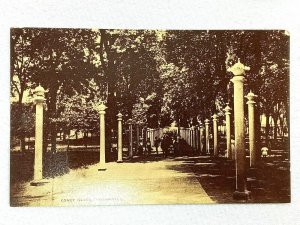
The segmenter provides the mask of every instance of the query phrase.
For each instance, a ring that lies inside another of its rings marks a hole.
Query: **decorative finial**
[[[227,69],[228,72],[232,72],[235,76],[240,76],[244,74],[246,70],[247,71],[250,70],[250,67],[246,66],[240,62],[240,60],[238,57],[238,62],[236,63],[231,67]]]
[[[254,100],[257,96],[258,95],[256,95],[250,90],[247,96],[244,97],[248,99],[248,102],[246,103],[255,103]]]
[[[215,120],[217,119],[217,114],[216,113],[212,116],[213,120]]]
[[[105,107],[107,106],[105,105],[103,100],[101,100],[98,102],[100,103],[95,106],[96,110],[100,111],[104,111],[109,107]]]
[[[39,86],[37,86],[34,90],[35,95],[40,97],[44,97],[45,93],[45,89],[39,84]]]
[[[225,114],[230,114],[231,107],[230,109],[229,103],[226,103],[226,106],[224,110],[225,110]]]

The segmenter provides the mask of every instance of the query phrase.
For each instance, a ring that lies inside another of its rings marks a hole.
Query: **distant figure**
[[[174,156],[175,154],[175,147],[174,149],[175,145],[175,138],[174,137],[170,137],[170,145],[168,151],[169,156],[172,152],[173,154]]]
[[[169,155],[171,146],[172,146],[173,142],[171,136],[167,135],[166,138],[166,147],[165,154],[165,158]]]
[[[179,156],[179,148],[178,141],[176,141],[180,138],[179,137],[175,137],[173,143],[173,149],[174,155],[175,157]]]
[[[154,145],[155,146],[157,155],[158,155],[158,148],[160,144],[161,141],[160,138],[156,137],[155,136]]]
[[[151,152],[152,148],[150,138],[148,138],[146,144],[146,148],[148,152],[148,155],[151,155]]]
[[[268,156],[268,151],[270,150],[266,147],[262,147],[261,150],[261,156],[264,158]]]
[[[184,150],[187,148],[187,144],[185,140],[184,141],[183,137],[180,137],[178,143],[178,155],[181,156],[184,154]]]
[[[142,140],[140,140],[138,148],[138,153],[139,155],[143,155],[143,144]]]
[[[166,149],[168,148],[167,143],[167,137],[165,133],[163,137],[162,136],[161,144],[161,148],[163,152],[163,157],[167,156],[166,155]]]
[[[169,135],[165,134],[163,137],[162,141],[161,142],[161,147],[163,151],[163,157],[167,158],[166,157],[168,156],[169,150],[170,147],[172,143],[172,139],[171,138]]]

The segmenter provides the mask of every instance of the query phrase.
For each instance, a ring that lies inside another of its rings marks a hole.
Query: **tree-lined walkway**
[[[90,166],[85,169],[83,168],[72,170],[68,174],[50,179],[50,182],[42,186],[35,187],[30,185],[30,183],[19,184],[18,188],[13,188],[16,192],[11,195],[11,204],[15,206],[59,206],[82,205],[138,204],[183,204],[206,203],[215,203],[207,194],[190,168],[184,166],[188,157],[182,157],[174,159],[168,159],[160,161],[152,161],[145,163],[142,162],[117,164],[118,163],[108,163],[106,172],[99,172],[97,164]]]
[[[12,205],[76,205],[172,203],[204,203],[212,201],[198,182],[203,183],[212,195],[233,194],[234,201],[250,200],[253,184],[272,175],[272,168],[287,185],[282,195],[287,197],[282,200],[277,181],[267,180],[267,184],[277,183],[271,192],[275,194],[275,201],[289,202],[289,159],[266,162],[275,146],[280,140],[285,145],[278,149],[288,155],[289,120],[288,116],[289,102],[288,82],[289,74],[289,33],[284,31],[207,31],[110,30],[94,29],[27,29],[12,29],[11,115],[12,119],[11,143],[14,148],[19,143],[21,152],[16,152],[11,159]],[[149,159],[140,156],[153,146],[157,148],[160,144],[165,154],[171,149],[173,156],[190,156],[186,158],[164,159],[160,156]],[[81,147],[71,152],[72,137],[77,138],[80,133],[86,152],[80,152]],[[26,136],[29,140],[34,137],[34,152],[25,152]],[[99,146],[99,155],[87,150],[89,145]],[[58,134],[67,147],[65,152],[59,147]],[[30,184],[37,187],[19,183],[33,177]],[[211,177],[217,179],[206,184],[204,177]],[[83,159],[90,160],[80,169]],[[98,139],[93,143],[88,141],[89,137]],[[44,177],[52,180],[45,184]],[[269,201],[267,197],[259,202]],[[265,187],[254,185],[256,189]],[[271,170],[265,171],[270,164]],[[224,134],[226,126],[226,143]],[[123,156],[129,157],[123,161]],[[217,196],[216,201],[221,202]]]

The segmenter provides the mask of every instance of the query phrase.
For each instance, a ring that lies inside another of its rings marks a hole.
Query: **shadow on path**
[[[177,161],[181,163],[174,165],[167,165],[167,169],[173,170],[180,173],[184,173],[188,175],[195,176],[198,180],[211,199],[219,203],[240,203],[244,201],[234,201],[232,195],[235,189],[235,167],[234,162],[221,157],[219,158],[214,158],[207,156],[186,156],[176,157],[172,156],[165,158],[161,155],[152,154],[147,156],[136,156],[131,159],[124,158],[124,164],[129,163],[138,163],[143,164],[161,161]],[[281,203],[290,202],[290,179],[289,160],[276,157],[270,157],[265,159],[259,164],[255,170],[248,168],[247,181],[247,185],[252,194],[252,198],[246,203]],[[52,156],[48,152],[44,165],[44,177],[50,177],[61,176],[69,172],[70,169],[85,168],[99,162],[99,152],[71,151],[69,152],[59,152]],[[33,179],[33,153],[11,153],[11,188],[12,192],[19,192],[22,187],[17,184],[26,182]]]
[[[211,199],[219,203],[286,203],[290,202],[290,177],[289,162],[274,158],[271,157],[261,161],[258,165],[256,169],[247,169],[247,186],[251,193],[251,199],[247,201],[238,201],[233,199],[232,196],[235,189],[235,168],[234,161],[228,160],[225,158],[212,158],[200,156],[201,157],[177,158],[173,160],[182,160],[181,165],[170,166],[170,169],[185,173],[194,173],[200,183]]]
[[[83,151],[71,151],[69,152],[58,152],[54,154],[47,152],[47,153],[43,160],[43,174],[45,178],[48,178],[57,176],[61,176],[69,172],[70,169],[85,168],[90,165],[96,164],[99,160],[99,152]],[[10,176],[11,184],[18,182],[27,182],[33,179],[34,152],[31,152],[22,153],[18,152],[11,153]]]

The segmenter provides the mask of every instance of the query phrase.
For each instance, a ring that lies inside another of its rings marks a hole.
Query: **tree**
[[[169,31],[167,33],[165,49],[166,59],[168,63],[173,64],[174,72],[169,72],[169,74],[177,74],[177,79],[173,79],[173,84],[168,85],[178,90],[177,85],[182,84],[179,93],[174,92],[174,98],[179,94],[187,94],[181,100],[177,99],[179,105],[174,108],[179,108],[181,103],[185,107],[185,111],[180,108],[181,114],[181,121],[185,123],[191,120],[195,123],[197,117],[203,120],[209,117],[220,108],[219,103],[223,103],[224,99],[226,96],[227,85],[230,77],[226,72],[226,67],[225,62],[227,50],[226,43],[225,41],[228,34],[227,32],[215,31]]]
[[[19,116],[13,117],[12,122],[13,126],[12,127],[16,126],[17,132],[13,132],[13,134],[18,136],[20,140],[20,147],[21,151],[25,150],[25,135],[27,131],[28,124],[26,124],[27,119],[26,115],[28,115],[27,110],[28,109],[24,109],[24,105],[25,101],[24,97],[24,93],[30,89],[32,85],[31,81],[32,75],[37,67],[35,65],[37,62],[35,54],[31,45],[31,40],[35,35],[34,30],[27,28],[21,29],[11,29],[11,72],[10,76],[11,88],[11,96],[16,99],[17,105],[11,106],[11,112],[13,116],[16,111]]]
[[[24,91],[32,89],[39,83],[47,90],[46,97],[47,101],[45,138],[51,131],[51,141],[52,151],[55,151],[57,130],[61,127],[67,127],[84,130],[88,130],[96,116],[91,105],[103,100],[108,107],[106,117],[107,130],[116,129],[116,114],[120,111],[124,116],[124,120],[135,117],[138,123],[141,117],[146,117],[148,127],[166,126],[175,120],[182,125],[196,124],[198,119],[203,120],[210,117],[213,113],[221,113],[225,103],[232,101],[232,86],[230,82],[231,74],[227,72],[227,68],[232,65],[240,58],[243,63],[252,68],[246,75],[246,92],[250,89],[255,93],[259,93],[257,113],[256,117],[258,125],[261,112],[271,115],[276,121],[280,118],[282,112],[286,112],[288,108],[288,72],[289,62],[288,49],[289,39],[285,32],[281,31],[164,31],[142,30],[109,30],[87,29],[30,29],[24,28],[12,30],[12,72],[11,76],[12,90],[12,95],[19,95],[19,104],[21,108]],[[148,105],[147,109],[140,107],[140,99],[144,99],[144,104]],[[74,119],[69,115],[74,113]]]
[[[58,121],[59,127],[69,133],[70,130],[74,130],[81,131],[85,134],[90,133],[99,134],[99,117],[98,113],[95,109],[95,107],[99,101],[100,96],[98,92],[99,88],[96,85],[93,79],[91,79],[89,85],[82,89],[81,93],[77,92],[71,96],[63,95],[59,95],[57,110],[58,114]]]
[[[157,93],[161,86],[159,83],[159,73],[157,70],[157,62],[155,58],[157,49],[157,36],[155,31],[141,30],[99,30],[98,33],[96,52],[99,56],[99,69],[103,75],[103,77],[95,82],[99,83],[102,82],[105,84],[105,91],[102,97],[108,107],[106,111],[106,121],[107,127],[106,131],[107,143],[109,146],[111,132],[107,132],[113,129],[117,129],[116,116],[119,110],[124,116],[124,121],[126,121],[130,118],[135,117],[136,110],[140,98],[146,99],[153,93]]]
[[[94,75],[93,56],[88,54],[87,55],[88,48],[93,44],[93,40],[94,35],[92,30],[76,29],[34,29],[35,35],[31,41],[31,46],[34,51],[37,63],[36,61],[37,72],[32,75],[32,82],[36,84],[39,83],[47,90],[46,99],[47,107],[46,118],[46,131],[45,136],[47,139],[47,133],[50,129],[51,141],[51,147],[52,153],[56,151],[57,122],[58,118],[57,111],[58,95],[70,95],[74,93],[74,90],[79,90],[87,84],[89,78]]]
[[[233,76],[225,70],[234,64],[239,57],[243,63],[251,67],[251,70],[246,73],[245,92],[251,90],[260,96],[256,99],[257,105],[255,113],[256,122],[256,127],[260,127],[260,114],[265,113],[268,119],[270,115],[275,121],[275,126],[277,126],[277,121],[280,116],[280,112],[284,112],[288,107],[288,102],[289,44],[289,36],[287,32],[278,30],[266,31],[173,31],[167,32],[165,51],[166,63],[172,66],[166,74],[168,81],[165,100],[166,106],[173,111],[180,109],[179,113],[184,122],[196,117],[203,119],[210,116],[215,111],[220,111],[224,106],[224,102],[232,102],[232,85],[229,80]],[[256,129],[257,137],[261,137],[260,129]],[[266,137],[268,137],[269,127],[269,122],[267,122],[267,131]],[[260,149],[260,139],[257,140],[258,149]],[[178,95],[182,96],[181,100]]]
[[[10,129],[11,133],[11,137],[23,137],[24,139],[19,139],[21,140],[19,141],[24,143],[20,144],[20,150],[23,151],[25,150],[25,136],[29,137],[34,136],[34,130],[35,132],[34,126],[35,122],[34,113],[34,107],[31,105],[26,104],[22,105],[22,111],[20,114],[20,105],[17,103],[13,103],[12,102],[10,111],[11,113],[11,124]]]

